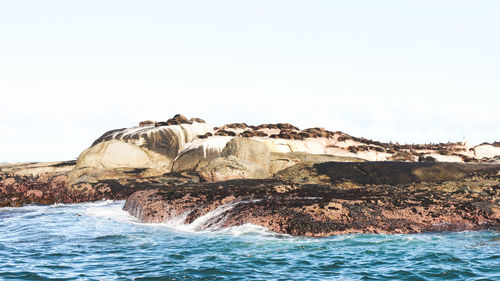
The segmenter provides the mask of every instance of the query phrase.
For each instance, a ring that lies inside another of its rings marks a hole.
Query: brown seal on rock
[[[374,150],[378,152],[386,152],[386,151],[383,147],[375,146],[370,146],[368,147],[372,150]]]
[[[276,124],[279,129],[286,129],[299,130],[298,128],[288,123],[279,123],[277,124]]]
[[[256,135],[254,136],[263,137],[267,137],[268,135],[268,134],[262,131],[256,130],[251,131]]]
[[[185,116],[180,114],[176,114],[172,119],[176,120],[177,121],[182,124],[189,123],[189,121]]]
[[[205,139],[214,135],[210,132],[207,132],[206,134],[198,136],[198,138],[203,139]]]
[[[247,138],[254,137],[255,135],[255,133],[251,131],[248,130],[243,132],[239,135],[242,137]]]
[[[419,155],[418,162],[437,162],[437,158],[436,160],[435,158],[431,156],[427,156],[421,155],[420,157]]]
[[[358,147],[357,145],[357,149],[358,153],[360,151],[367,151],[369,150],[368,146],[364,145],[359,145]]]
[[[303,138],[314,138],[317,136],[314,134],[309,132],[305,132],[303,131],[298,134]]]
[[[349,140],[353,139],[351,137],[346,135],[341,135],[343,136],[339,136],[337,140],[337,141],[342,142],[347,141],[345,140]]]
[[[147,120],[145,121],[143,121],[139,122],[139,126],[142,127],[151,125],[155,125],[156,123],[155,121]]]
[[[315,128],[310,128],[303,130],[314,135],[314,137],[319,138],[317,137],[331,138],[336,134],[323,128],[319,127],[313,127]]]
[[[294,136],[290,134],[285,133],[281,133],[277,136],[279,136],[279,138],[286,139],[292,139],[290,140],[294,139]]]
[[[453,154],[450,150],[446,149],[440,149],[439,148],[438,153],[442,155],[446,155],[449,156]]]
[[[217,136],[236,136],[236,133],[232,131],[228,131],[221,129],[222,130],[218,130],[215,134]]]
[[[166,122],[160,121],[162,122],[157,122],[155,123],[155,127],[164,126],[166,126],[171,125]]]
[[[404,151],[399,151],[388,157],[388,160],[395,161],[404,161],[413,162],[414,160],[413,155],[408,152]]]
[[[169,119],[166,121],[167,125],[179,125],[182,124],[178,121],[174,119]]]
[[[348,149],[348,151],[354,154],[357,154],[358,150],[358,148],[354,146],[350,146],[346,149]]]
[[[232,124],[227,124],[222,127],[222,129],[245,129],[249,126],[245,123],[230,123]]]
[[[200,118],[192,118],[188,120],[191,122],[204,123],[206,123],[205,120],[204,120]]]

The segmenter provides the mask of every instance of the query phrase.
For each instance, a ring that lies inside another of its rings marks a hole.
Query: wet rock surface
[[[369,168],[376,169],[381,176],[373,182],[360,181],[361,176],[345,174],[342,178],[332,177],[320,184],[295,183],[277,179],[255,180],[246,179],[211,183],[190,183],[168,187],[160,186],[135,192],[127,199],[124,209],[145,222],[165,222],[174,221],[189,224],[195,224],[197,228],[214,228],[234,226],[250,223],[267,227],[272,231],[294,235],[317,236],[319,237],[347,233],[414,233],[436,231],[454,231],[498,228],[500,224],[500,188],[499,165],[481,166],[444,165],[444,167],[433,166],[434,169],[440,169],[444,178],[403,176],[416,170],[431,167],[416,163],[411,166],[386,165],[377,162]],[[314,169],[337,169],[339,163],[330,162],[321,164]],[[348,166],[353,170],[359,169],[358,165],[367,163],[343,163],[345,172]],[[447,178],[448,174],[454,174],[458,169],[462,172],[459,177]]]

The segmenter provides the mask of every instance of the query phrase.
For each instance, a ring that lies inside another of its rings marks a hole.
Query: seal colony
[[[127,199],[124,209],[145,222],[163,222],[175,219],[187,224],[216,210],[218,214],[199,228],[223,227],[251,223],[263,226],[277,232],[296,235],[325,236],[343,233],[410,233],[432,231],[499,228],[500,224],[500,142],[486,143],[474,146],[465,142],[418,145],[379,142],[317,127],[302,129],[287,123],[252,125],[236,123],[215,127],[198,118],[188,118],[180,114],[164,121],[143,121],[134,127],[110,130],[94,141],[90,147],[82,152],[76,161],[46,163],[0,164],[0,206],[18,206],[31,203],[46,204],[90,201],[104,199]]]

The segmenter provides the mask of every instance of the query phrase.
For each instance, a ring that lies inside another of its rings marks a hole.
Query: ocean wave
[[[248,224],[223,228],[225,213],[236,205],[223,205],[190,224],[185,224],[184,214],[163,224],[142,223],[121,209],[125,201],[101,201],[89,203],[0,209],[11,216],[0,221],[0,279],[35,280],[123,280],[214,279],[305,280],[416,279],[446,280],[446,278],[496,280],[500,277],[498,273],[500,244],[498,232],[483,232],[435,233],[410,235],[368,234],[351,234],[320,238],[301,237],[277,234],[264,227]]]

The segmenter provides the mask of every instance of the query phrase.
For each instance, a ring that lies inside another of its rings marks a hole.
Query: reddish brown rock
[[[498,204],[499,189],[491,186],[485,187],[481,191],[496,199],[492,202],[487,196],[479,196],[474,192],[468,193],[459,188],[451,191],[440,188],[438,184],[403,186],[382,186],[358,187],[349,189],[327,185],[299,185],[280,181],[262,180],[237,180],[225,182],[158,188],[136,192],[127,199],[124,209],[145,222],[161,222],[185,216],[184,223],[188,224],[219,207],[225,207],[226,211],[201,225],[202,228],[235,226],[250,223],[266,227],[274,232],[318,237],[349,233],[415,233],[433,231],[453,231],[486,229],[500,226],[500,210]]]
[[[32,175],[22,175],[9,172],[0,172],[0,207],[17,207],[29,204],[75,203],[108,199],[124,200],[131,194],[136,191],[152,186],[159,185],[164,186],[189,182],[194,180],[198,180],[197,176],[193,177],[189,177],[174,173],[168,174],[164,177],[143,178],[139,178],[133,175],[140,174],[140,169],[133,169],[128,172],[128,178],[117,179],[113,180],[103,180],[91,183],[84,182],[72,184],[66,172],[57,169],[53,172],[49,172]],[[74,165],[74,161],[70,162]],[[49,168],[49,165],[44,168]]]
[[[480,165],[390,162],[342,163],[329,162],[318,164],[315,173],[330,177],[324,184],[301,184],[278,180],[236,180],[212,183],[193,183],[167,187],[158,187],[136,192],[127,199],[124,209],[145,222],[159,222],[182,218],[187,225],[207,213],[210,219],[202,222],[201,228],[226,227],[251,223],[266,227],[275,232],[318,237],[349,233],[416,233],[432,231],[452,231],[494,229],[500,227],[500,181],[498,165]],[[217,208],[223,212],[217,215],[209,216]]]

